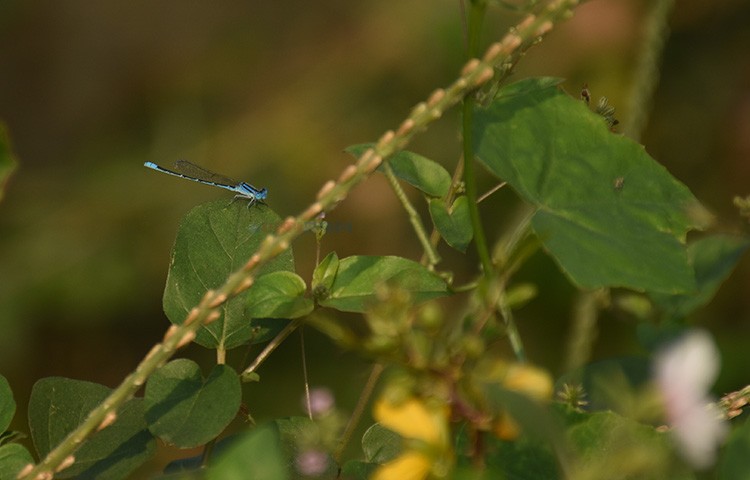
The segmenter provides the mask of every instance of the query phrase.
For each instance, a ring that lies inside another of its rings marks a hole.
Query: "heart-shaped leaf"
[[[125,478],[135,469],[151,457],[155,451],[155,440],[149,432],[144,419],[144,407],[142,399],[134,398],[124,404],[117,413],[116,422],[93,435],[76,451],[74,465],[56,474],[56,478],[96,479],[100,478],[117,479]],[[32,439],[40,457],[44,457],[84,420],[89,413],[111,393],[111,389],[99,384],[57,377],[49,377],[38,381],[33,387],[29,403],[29,423]]]
[[[478,108],[475,113],[475,150],[481,162],[493,173],[510,184],[525,199],[538,208],[532,219],[532,226],[548,251],[572,281],[584,288],[619,286],[654,292],[679,293],[694,290],[695,282],[684,244],[686,231],[700,226],[706,212],[685,186],[676,180],[647,154],[643,147],[628,139],[610,132],[603,118],[589,110],[585,103],[572,98],[557,88],[533,79],[509,87],[486,109]]]
[[[415,302],[421,302],[448,294],[447,286],[444,280],[420,264],[404,258],[392,256],[352,256],[340,260],[338,271],[328,297],[319,301],[320,305],[344,311],[357,312],[365,312],[376,300],[376,288],[384,283],[409,291],[412,295]]]
[[[440,233],[443,239],[452,247],[464,253],[473,236],[468,201],[466,196],[459,196],[453,203],[452,210],[450,213],[445,203],[442,199],[436,198],[430,200],[429,205],[430,214],[437,229]]]
[[[227,365],[217,365],[206,379],[202,378],[200,367],[193,361],[186,359],[178,359],[167,364],[158,370],[150,377],[145,389],[146,417],[151,432],[166,442],[182,448],[190,448],[204,444],[218,436],[237,414],[241,400],[241,388],[239,379],[235,371]]]
[[[252,287],[247,298],[249,316],[256,318],[293,319],[309,314],[314,306],[312,301],[304,296],[306,289],[305,281],[293,272],[279,271],[260,276]]]
[[[280,219],[271,209],[261,203],[250,207],[243,201],[218,200],[197,206],[186,215],[180,225],[173,249],[164,297],[164,310],[171,322],[178,324],[184,321],[188,313],[200,300],[208,289],[221,285],[229,274],[240,268],[259,247],[267,232],[272,231],[279,225]],[[196,342],[205,347],[231,349],[252,340],[258,341],[256,329],[246,311],[247,291],[226,302],[220,309],[221,317],[198,331]],[[259,274],[283,270],[293,271],[293,257],[290,249],[273,259],[260,270]]]

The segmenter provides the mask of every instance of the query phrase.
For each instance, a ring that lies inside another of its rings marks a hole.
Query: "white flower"
[[[727,426],[708,394],[709,389],[716,379],[720,364],[719,353],[709,334],[702,330],[695,330],[688,333],[659,353],[655,361],[655,374],[657,384],[664,398],[667,416],[672,428],[671,431],[684,458],[695,468],[706,468],[714,463],[717,447],[727,434]]]

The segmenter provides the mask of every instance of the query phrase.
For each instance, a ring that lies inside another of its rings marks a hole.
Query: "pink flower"
[[[664,400],[667,417],[671,426],[671,430],[681,454],[693,467],[702,469],[714,464],[717,448],[727,433],[727,426],[708,394],[709,389],[716,379],[720,364],[719,353],[709,334],[702,330],[695,330],[688,333],[661,351],[655,359],[655,379]]]

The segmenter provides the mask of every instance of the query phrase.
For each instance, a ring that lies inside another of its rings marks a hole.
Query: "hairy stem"
[[[389,182],[397,197],[406,211],[417,236],[431,267],[435,265],[441,260],[435,249],[431,244],[427,235],[426,231],[416,210],[401,187],[390,165],[387,162],[383,164],[383,170]]]

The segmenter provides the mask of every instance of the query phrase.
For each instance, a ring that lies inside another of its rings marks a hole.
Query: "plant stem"
[[[471,221],[474,234],[474,240],[477,251],[485,276],[489,275],[493,269],[478,208],[476,180],[474,170],[473,129],[473,111],[475,102],[473,95],[467,95],[463,101],[462,129],[464,168],[463,176]],[[481,24],[486,8],[484,2],[472,2],[469,10],[468,29],[468,51],[469,57],[475,57],[478,48]]]
[[[674,0],[653,0],[645,24],[645,30],[629,100],[628,118],[623,129],[623,133],[636,141],[640,141],[642,132],[646,125],[650,109],[659,78],[659,66],[665,44],[669,34],[668,23],[668,18],[674,4]]]
[[[373,366],[367,381],[363,389],[358,401],[346,427],[339,444],[333,455],[334,460],[339,464],[344,450],[350,439],[370,399],[375,386],[384,369],[383,365],[378,363]]]
[[[392,169],[386,161],[381,167],[397,197],[408,214],[410,223],[411,223],[429,261],[430,266],[436,265],[440,260],[439,256],[429,240],[426,231],[416,210],[401,187]]]
[[[568,342],[564,371],[573,371],[586,364],[590,359],[593,346],[597,337],[597,322],[600,310],[609,303],[609,289],[601,289],[593,291],[581,291],[574,305],[573,318],[573,324]]]
[[[254,372],[281,343],[284,340],[302,323],[297,319],[295,319],[287,324],[266,346],[256,358],[251,365],[244,370],[240,376],[243,381],[248,381],[249,376]]]

